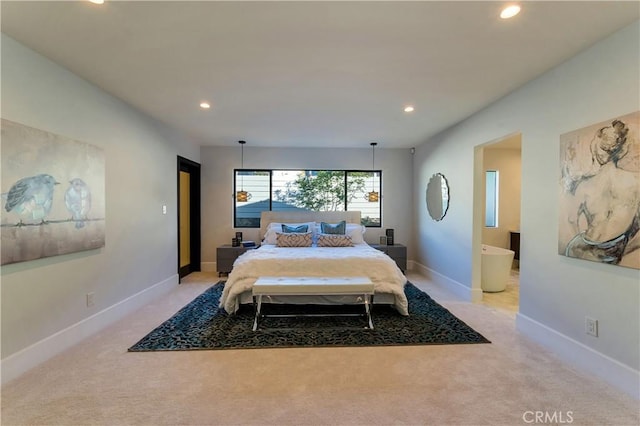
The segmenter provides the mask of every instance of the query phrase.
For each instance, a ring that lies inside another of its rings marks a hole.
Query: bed
[[[300,211],[278,212],[262,212],[260,235],[262,243],[258,249],[247,251],[236,260],[226,282],[220,302],[220,306],[230,313],[236,312],[242,304],[252,304],[252,286],[260,276],[304,277],[315,277],[364,276],[369,277],[374,284],[375,290],[374,304],[392,304],[401,315],[408,315],[408,305],[404,290],[407,279],[391,258],[384,253],[369,246],[363,239],[364,228],[360,226],[360,212],[316,212]],[[282,223],[294,228],[302,224],[308,224],[308,234],[313,229],[313,245],[309,247],[283,247],[275,239],[275,231],[280,229]],[[320,223],[336,224],[343,220],[347,223],[346,234],[351,236],[352,247],[321,247],[319,239],[327,236],[321,232]],[[346,304],[357,303],[353,296],[289,296],[281,300],[273,299],[271,303],[319,304]]]

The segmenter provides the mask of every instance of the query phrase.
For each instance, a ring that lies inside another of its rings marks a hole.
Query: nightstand
[[[249,247],[237,246],[239,247],[234,247],[230,245],[223,245],[218,247],[217,246],[216,257],[216,268],[220,277],[222,273],[227,274],[231,272],[233,265],[234,261],[241,255],[247,251],[255,249],[260,246]]]
[[[370,244],[370,246],[376,249],[385,253],[395,261],[400,270],[404,273],[407,268],[407,250],[405,245],[399,244],[390,245]]]

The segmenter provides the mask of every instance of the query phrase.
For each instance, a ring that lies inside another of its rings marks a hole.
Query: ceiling
[[[253,146],[339,147],[367,147],[375,140],[380,148],[406,148],[420,145],[437,133],[463,119],[640,17],[638,2],[523,2],[522,12],[510,21],[497,18],[503,2],[472,1],[354,2],[330,2],[108,1],[102,7],[83,1],[1,1],[1,31],[154,118],[187,133],[203,145],[236,146],[241,139]],[[203,99],[212,103],[209,111],[198,108]],[[404,105],[415,105],[413,114],[403,112]]]

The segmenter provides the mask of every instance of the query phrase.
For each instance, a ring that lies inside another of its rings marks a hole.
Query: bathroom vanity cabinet
[[[515,252],[514,259],[515,260],[520,260],[520,232],[518,231],[510,231],[510,249]]]

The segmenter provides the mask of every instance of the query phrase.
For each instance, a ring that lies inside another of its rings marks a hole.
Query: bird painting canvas
[[[70,185],[65,194],[65,204],[75,222],[75,227],[80,228],[84,227],[84,219],[86,219],[91,206],[91,194],[88,186],[81,178],[75,178],[70,181]]]
[[[2,265],[87,250],[98,249],[105,245],[105,163],[103,150],[93,145],[3,119],[1,123],[2,139],[1,161],[2,207],[0,211]]]
[[[51,175],[45,174],[22,178],[12,185],[6,197],[5,208],[7,212],[15,211],[18,215],[26,217],[30,219],[43,222],[50,212],[53,200],[54,186],[59,184]],[[21,218],[21,223],[16,225],[24,224]]]

